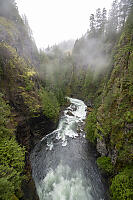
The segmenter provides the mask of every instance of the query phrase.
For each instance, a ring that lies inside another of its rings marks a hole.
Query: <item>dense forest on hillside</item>
[[[31,178],[29,166],[29,153],[32,147],[32,142],[33,134],[31,129],[33,125],[30,126],[29,120],[38,118],[44,116],[47,123],[51,126],[58,121],[60,107],[58,102],[52,91],[47,91],[40,82],[36,69],[39,64],[39,60],[38,51],[31,33],[26,17],[21,18],[15,1],[9,0],[0,0],[0,199],[6,200],[22,198],[23,194],[22,189],[21,191],[22,182],[26,182],[28,183]]]
[[[34,134],[31,127],[28,129],[30,122],[44,118],[51,124],[56,124],[59,118],[59,114],[61,110],[67,103],[66,95],[84,100],[88,106],[88,114],[85,127],[88,140],[95,144],[97,149],[101,157],[97,158],[97,163],[103,174],[108,177],[110,188],[110,198],[114,200],[131,200],[133,197],[133,143],[133,46],[133,0],[114,0],[111,8],[109,12],[104,8],[102,10],[98,8],[95,13],[91,14],[88,20],[88,30],[83,36],[75,41],[70,41],[49,47],[45,50],[38,50],[32,35],[26,16],[20,17],[15,0],[0,0],[0,199],[5,200],[11,200],[24,199],[22,187],[22,183],[30,179],[30,170],[28,167],[29,154],[32,145],[30,141]],[[42,138],[36,133],[37,138]]]

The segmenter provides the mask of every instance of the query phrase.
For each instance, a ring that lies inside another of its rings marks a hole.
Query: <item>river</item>
[[[59,124],[57,129],[48,135],[43,138],[35,147],[31,154],[32,174],[36,187],[38,195],[40,200],[107,200],[107,195],[106,197],[107,189],[106,185],[103,181],[103,179],[96,164],[96,160],[97,154],[95,149],[93,145],[89,141],[85,139],[85,134],[83,130],[84,123],[86,116],[86,106],[83,101],[77,99],[69,98],[71,105],[65,110],[60,119]]]

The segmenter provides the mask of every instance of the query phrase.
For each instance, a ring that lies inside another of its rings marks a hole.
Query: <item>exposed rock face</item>
[[[22,188],[24,192],[24,195],[22,199],[20,200],[39,200],[39,198],[36,192],[34,181],[31,179],[27,182],[25,180],[22,184]]]
[[[18,125],[17,128],[16,134],[17,138],[17,141],[21,144],[26,147],[27,152],[26,154],[26,158],[25,163],[26,161],[26,166],[25,168],[29,175],[28,181],[25,180],[22,185],[22,187],[24,194],[22,200],[38,200],[38,195],[37,195],[34,182],[31,176],[32,173],[30,161],[30,153],[31,151],[39,140],[46,135],[51,132],[57,127],[57,123],[55,123],[46,118],[44,115],[41,115],[38,117],[27,119],[23,116],[19,117],[17,120]]]
[[[86,102],[87,107],[89,108],[93,108],[93,105],[91,101],[89,100],[90,101]]]
[[[67,115],[72,116],[74,116],[72,112],[70,110],[69,112],[68,110]]]
[[[103,139],[104,140],[100,140],[98,137],[97,139],[97,147],[96,145],[97,150],[101,155],[102,156],[107,156],[108,152],[106,146],[105,140]]]
[[[97,118],[98,122],[97,126],[99,137],[101,141],[97,140],[97,150],[103,155],[108,155],[111,159],[113,164],[119,168],[121,166],[125,166],[130,165],[133,161],[132,154],[133,150],[132,146],[133,124],[133,65],[133,50],[132,46],[133,42],[133,23],[131,19],[133,18],[133,12],[131,12],[124,29],[118,42],[115,48],[114,56],[112,61],[113,63],[113,67],[109,79],[106,84],[104,90],[102,94],[102,102],[97,111]]]
[[[0,33],[0,42],[5,42],[5,41],[11,46],[16,49],[17,53],[21,56],[25,58],[28,61],[30,58],[30,62],[36,66],[37,64],[37,56],[36,58],[37,53],[37,49],[36,45],[33,40],[32,37],[29,37],[28,33],[26,30],[25,25],[21,19],[20,19],[16,22],[13,21],[0,16],[0,28],[1,32]]]
[[[38,117],[27,119],[25,117],[21,117],[21,119],[18,123],[17,131],[16,133],[18,142],[23,145],[26,146],[27,150],[30,152],[36,144],[41,138],[45,136],[49,133],[56,129],[57,125],[57,123],[55,123],[48,119],[43,115],[41,115]]]

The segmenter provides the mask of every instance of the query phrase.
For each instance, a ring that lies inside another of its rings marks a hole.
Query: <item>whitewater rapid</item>
[[[85,138],[85,134],[83,130],[84,125],[86,116],[86,106],[83,101],[77,99],[69,98],[70,103],[71,102],[70,106],[66,109],[60,119],[59,124],[57,129],[48,135],[43,138],[35,147],[31,155],[32,170],[32,174],[34,179],[37,191],[40,200],[103,200],[107,199],[106,188],[96,164],[96,158],[97,154],[93,145],[88,142]]]
[[[60,120],[57,130],[53,131],[50,135],[56,134],[56,139],[58,140],[62,140],[62,146],[66,146],[67,144],[67,137],[69,137],[74,138],[79,136],[80,135],[85,137],[85,135],[80,133],[84,131],[83,130],[84,121],[86,117],[86,110],[87,106],[85,105],[83,101],[77,99],[69,98],[68,99],[71,103],[69,107],[65,110],[63,115]],[[47,143],[48,148],[49,146],[49,150],[52,150],[53,146],[53,142],[54,141],[50,140]],[[42,138],[42,142],[45,138],[46,139],[47,135],[46,137]]]

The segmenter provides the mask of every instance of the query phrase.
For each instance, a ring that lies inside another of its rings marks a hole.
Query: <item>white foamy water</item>
[[[32,164],[32,171],[38,195],[40,200],[105,200],[105,190],[101,180],[101,177],[97,168],[96,164],[95,151],[88,146],[88,142],[84,138],[83,131],[84,121],[86,117],[86,106],[83,101],[77,99],[67,98],[70,100],[71,104],[64,112],[59,122],[58,128],[54,131],[43,138],[36,146],[31,156]]]
[[[37,190],[40,200],[93,200],[92,196],[91,195],[91,186],[89,187],[90,186],[85,187],[85,184],[81,174],[79,171],[74,173],[71,172],[71,170],[68,166],[64,166],[60,163],[55,170],[50,170],[47,174],[45,178],[39,183],[36,184]],[[86,118],[86,106],[83,101],[76,99],[68,98],[71,103],[71,104],[64,112],[64,114],[60,120],[57,130],[53,131],[54,132],[50,135],[56,135],[56,139],[62,141],[62,148],[67,145],[67,137],[69,137],[74,138],[79,136],[80,132],[76,132],[79,128],[81,132],[81,127],[83,126],[85,118]],[[47,148],[50,150],[54,149],[54,143],[51,139],[47,141]],[[43,137],[42,141],[45,139]]]
[[[68,98],[71,103],[71,104],[64,112],[64,114],[60,120],[60,122],[58,126],[57,130],[54,131],[53,134],[57,134],[56,137],[57,140],[62,140],[62,146],[66,146],[67,144],[67,137],[69,137],[73,138],[78,137],[81,133],[82,129],[80,128],[83,126],[85,118],[86,118],[86,106],[83,101],[77,99],[69,98]],[[51,151],[53,148],[54,147],[52,142],[50,144],[48,143],[47,145]],[[83,135],[82,135],[83,137],[85,136]]]
[[[50,170],[46,176],[40,183],[41,184],[37,184],[37,189],[40,200],[93,200],[92,196],[91,195],[91,187],[85,187],[84,181],[82,178],[81,174],[78,172],[72,173],[70,168],[68,166],[64,166],[61,164],[54,170]]]

